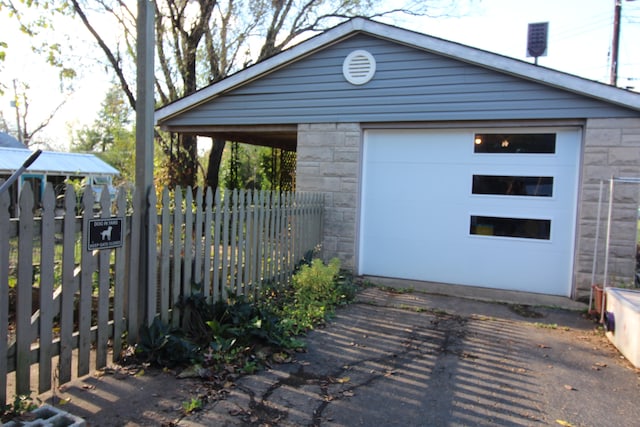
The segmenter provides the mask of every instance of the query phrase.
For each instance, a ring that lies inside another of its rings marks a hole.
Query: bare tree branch
[[[121,64],[117,59],[111,50],[89,21],[84,11],[77,0],[71,0],[75,12],[80,18],[85,26],[94,37],[106,56],[114,71],[127,98],[129,103],[135,111],[136,102],[135,98],[129,86],[123,71]]]

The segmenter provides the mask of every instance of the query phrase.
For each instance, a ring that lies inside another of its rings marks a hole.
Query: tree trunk
[[[222,159],[222,155],[225,147],[225,140],[221,138],[212,138],[212,147],[209,155],[209,159],[206,177],[206,186],[211,187],[214,192],[218,188],[219,178],[219,172]]]

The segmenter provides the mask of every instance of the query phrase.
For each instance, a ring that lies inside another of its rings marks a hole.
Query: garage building
[[[640,175],[640,94],[433,37],[357,17],[155,112],[157,125],[166,130],[297,150],[296,190],[324,192],[326,205],[323,249],[325,258],[337,256],[359,275],[445,284],[530,292],[579,298],[589,294],[593,265],[600,183],[613,177]],[[627,281],[635,276],[638,193],[636,186],[621,186],[615,194],[609,270],[612,280]],[[601,244],[595,257],[603,257]]]

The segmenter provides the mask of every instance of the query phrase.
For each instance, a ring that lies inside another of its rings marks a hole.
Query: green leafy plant
[[[283,305],[282,312],[283,317],[282,324],[293,335],[297,335],[309,329],[313,328],[315,324],[323,323],[328,316],[332,314],[335,306],[344,303],[353,298],[355,291],[349,278],[340,275],[340,261],[336,257],[326,265],[319,259],[314,259],[310,264],[302,265],[292,278],[292,301]]]
[[[188,414],[202,409],[203,405],[203,403],[201,399],[193,397],[188,401],[182,403],[182,405],[185,413]]]
[[[248,374],[250,375],[255,373],[258,369],[258,364],[254,361],[247,361],[241,369],[243,373]]]
[[[38,407],[33,403],[33,400],[30,396],[31,392],[27,395],[19,395],[15,396],[14,401],[10,404],[0,407],[0,419],[2,422],[6,422],[16,417],[24,414],[33,410]]]
[[[198,287],[194,287],[194,292],[176,305],[182,321],[182,329],[172,329],[157,319],[147,328],[141,330],[135,354],[145,361],[165,366],[193,363],[198,363],[208,372],[224,370],[249,374],[255,373],[274,353],[287,355],[290,350],[303,347],[304,343],[298,336],[323,321],[333,313],[336,306],[346,303],[354,298],[356,290],[350,275],[340,270],[340,263],[336,258],[325,265],[320,259],[306,261],[300,264],[290,283],[265,287],[259,297],[254,300],[243,296],[236,296],[230,291],[228,299],[209,303]],[[289,356],[278,359],[288,360]]]
[[[139,341],[135,349],[136,355],[150,363],[154,363],[161,366],[173,366],[190,363],[199,357],[199,348],[189,340],[183,337],[179,330],[173,330],[167,325],[163,324],[157,316],[149,327],[141,327],[139,334]]]

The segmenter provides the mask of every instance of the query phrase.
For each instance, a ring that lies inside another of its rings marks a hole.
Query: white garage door
[[[456,130],[373,130],[365,132],[359,250],[359,274],[401,278],[569,296],[571,287],[577,196],[577,181],[581,134],[576,128],[547,129]]]

